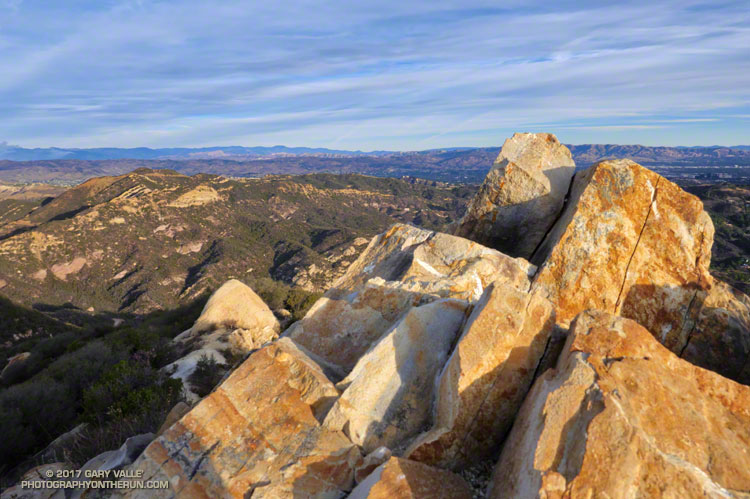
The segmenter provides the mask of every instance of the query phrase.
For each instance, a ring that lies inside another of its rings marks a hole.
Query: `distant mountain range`
[[[500,147],[480,148],[448,148],[409,152],[377,151],[368,152],[284,146],[262,147],[228,147],[156,149],[142,148],[129,149],[109,148],[85,149],[64,149],[60,148],[30,149],[0,143],[0,182],[53,182],[71,184],[102,175],[120,175],[141,167],[152,168],[169,168],[184,174],[209,173],[240,177],[257,177],[269,174],[354,173],[385,177],[409,176],[433,180],[455,182],[481,182],[499,153]],[[586,167],[601,159],[614,158],[628,158],[647,166],[719,167],[750,166],[750,146],[724,147],[654,147],[635,145],[617,145],[586,144],[569,146],[578,167]]]
[[[393,151],[373,151],[369,152],[300,147],[288,147],[280,145],[268,147],[223,146],[199,148],[161,148],[155,149],[143,147],[135,148],[59,148],[55,147],[45,148],[25,148],[4,143],[0,143],[0,159],[19,161],[55,160],[64,159],[91,160],[130,159],[194,159],[232,157],[237,158],[270,156],[275,155],[286,155],[371,156],[392,155]]]

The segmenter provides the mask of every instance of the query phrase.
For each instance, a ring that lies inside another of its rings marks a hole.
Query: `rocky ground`
[[[475,208],[450,229],[494,245],[498,223],[518,198],[532,201],[513,211],[514,220],[522,220],[534,244],[518,240],[524,256],[510,255],[471,239],[396,223],[357,250],[358,257],[301,319],[276,338],[280,328],[267,306],[246,286],[232,281],[216,293],[187,335],[189,350],[228,355],[231,346],[247,356],[209,394],[164,423],[162,433],[126,441],[116,454],[97,456],[83,466],[87,469],[124,469],[170,483],[166,490],[107,491],[104,495],[134,497],[407,497],[420,498],[519,497],[746,497],[750,480],[750,299],[709,274],[715,226],[699,199],[668,180],[629,160],[603,161],[571,177],[563,201],[539,217],[537,198],[555,199],[568,158],[554,136],[518,134],[509,140],[471,205]],[[5,492],[6,498],[23,493],[19,487]],[[181,201],[215,196],[210,191]],[[26,475],[37,476],[46,469],[34,468]]]

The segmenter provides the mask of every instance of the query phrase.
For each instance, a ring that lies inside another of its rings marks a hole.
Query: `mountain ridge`
[[[206,156],[121,159],[73,159],[69,158],[28,161],[17,161],[0,158],[0,181],[21,183],[36,182],[53,182],[71,185],[93,177],[124,174],[141,167],[156,169],[171,169],[187,175],[206,173],[237,177],[260,177],[271,174],[354,173],[383,177],[397,177],[408,176],[447,182],[478,183],[483,180],[500,151],[499,147],[481,148],[448,148],[423,151],[337,154],[334,150],[330,153],[278,153],[263,155],[218,155],[215,151]],[[750,150],[720,147],[686,148],[590,144],[569,147],[578,168],[583,168],[601,160],[617,157],[630,159],[650,167],[725,168],[750,167]]]

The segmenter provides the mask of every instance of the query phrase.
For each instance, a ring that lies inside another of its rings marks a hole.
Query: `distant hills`
[[[88,160],[133,159],[193,159],[227,157],[232,158],[261,157],[275,155],[324,155],[357,156],[367,155],[378,156],[394,153],[390,151],[373,151],[369,152],[325,149],[327,148],[288,147],[280,145],[268,147],[221,146],[201,148],[159,148],[155,149],[143,147],[135,148],[59,148],[55,147],[45,148],[25,148],[4,143],[0,143],[0,159],[20,161],[56,160],[63,159]]]
[[[474,188],[408,180],[344,175],[274,176],[262,179],[234,179],[202,174],[189,177],[170,170],[140,169],[125,175],[94,178],[53,198],[33,200],[18,198],[0,199],[0,293],[25,306],[56,314],[68,314],[71,309],[113,313],[143,313],[182,306],[232,277],[252,281],[269,277],[313,291],[325,288],[359,254],[351,246],[361,246],[395,222],[405,222],[436,229],[459,218]],[[0,330],[0,342],[6,340]]]
[[[225,147],[153,149],[145,148],[123,149],[113,148],[79,149],[48,148],[44,149],[27,149],[0,143],[0,181],[21,183],[32,182],[51,182],[74,184],[96,176],[121,175],[140,167],[161,169],[168,168],[184,174],[208,173],[240,177],[258,177],[270,174],[353,173],[385,177],[409,176],[441,181],[478,183],[483,179],[499,152],[500,147],[480,148],[450,148],[408,152],[378,151],[369,152],[283,146],[263,147]],[[585,144],[569,146],[577,165],[582,168],[602,159],[613,158],[628,158],[647,166],[750,167],[750,146],[724,147],[654,147],[635,145],[617,145]]]

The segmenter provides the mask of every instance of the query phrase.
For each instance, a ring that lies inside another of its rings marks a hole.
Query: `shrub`
[[[289,291],[285,301],[286,307],[292,313],[292,317],[294,321],[302,319],[307,312],[312,306],[323,294],[310,292],[299,288],[294,288]]]
[[[191,374],[188,381],[190,382],[194,392],[201,397],[207,396],[221,380],[226,372],[226,366],[217,362],[214,357],[203,354],[198,360],[195,371]]]
[[[50,441],[73,426],[76,418],[75,401],[64,384],[49,378],[40,378],[13,386],[0,393],[0,426],[2,433],[0,440],[0,452],[2,467],[8,469],[21,461],[28,456],[40,450]]]
[[[151,367],[147,355],[134,356],[129,360],[120,361],[108,370],[90,387],[83,394],[83,420],[90,423],[101,425],[112,423],[118,423],[147,414],[161,412],[166,406],[168,411],[182,396],[182,384],[180,380],[170,378]]]

